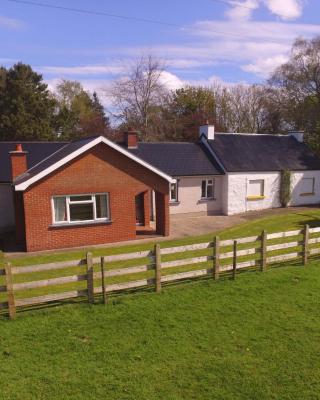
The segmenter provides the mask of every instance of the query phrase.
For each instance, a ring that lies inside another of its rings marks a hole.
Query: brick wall
[[[73,247],[107,243],[135,239],[136,235],[135,214],[135,195],[152,189],[158,191],[160,196],[168,197],[169,186],[167,181],[116,151],[101,143],[90,151],[79,157],[28,189],[24,194],[24,200],[26,235],[26,245],[27,251],[32,251]],[[92,225],[60,227],[52,227],[52,219],[51,198],[55,195],[88,194],[110,192],[111,225],[103,223]],[[158,224],[166,225],[165,220]],[[164,233],[167,229],[161,229]]]

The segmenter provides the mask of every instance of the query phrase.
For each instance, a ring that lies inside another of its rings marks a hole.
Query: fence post
[[[237,240],[234,240],[233,249],[233,268],[232,277],[234,281],[236,277],[237,261]]]
[[[303,264],[307,266],[309,254],[309,225],[305,225],[304,231],[303,248]]]
[[[88,298],[88,302],[93,304],[94,302],[94,287],[93,270],[93,266],[92,253],[88,252],[86,255],[87,273],[87,284]]]
[[[213,245],[214,249],[213,264],[213,275],[215,280],[217,280],[219,279],[220,261],[219,259],[220,255],[220,240],[218,236],[215,236],[214,239]]]
[[[267,234],[266,230],[263,230],[261,236],[261,271],[264,272],[267,270]]]
[[[154,248],[155,260],[155,289],[157,293],[160,293],[161,291],[161,249],[160,244],[156,244]]]
[[[6,285],[7,295],[8,305],[9,315],[10,319],[14,319],[16,316],[16,309],[14,296],[13,285],[13,280],[11,268],[11,263],[6,263],[5,265]]]
[[[104,257],[101,257],[101,270],[102,288],[102,294],[103,304],[106,304],[107,302],[106,295],[105,278],[105,262]]]

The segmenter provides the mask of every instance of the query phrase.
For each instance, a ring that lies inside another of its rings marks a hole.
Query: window
[[[214,196],[214,180],[212,179],[205,179],[207,180],[202,180],[201,193],[201,198],[204,199],[212,199]]]
[[[301,179],[300,188],[300,195],[302,196],[313,195],[315,190],[315,178],[303,178]]]
[[[170,190],[170,201],[173,202],[178,202],[178,182],[174,182],[176,183],[171,183]]]
[[[110,219],[109,204],[109,193],[102,193],[104,194],[61,196],[53,197],[53,219],[55,224],[64,223],[91,222],[93,221],[108,220]]]
[[[249,180],[248,185],[248,199],[260,199],[264,198],[264,180],[262,179],[258,179],[254,180]]]

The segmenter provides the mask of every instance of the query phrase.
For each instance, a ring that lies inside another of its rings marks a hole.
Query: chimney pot
[[[22,144],[16,144],[16,150],[14,151],[18,152],[22,152],[23,151],[22,146]]]

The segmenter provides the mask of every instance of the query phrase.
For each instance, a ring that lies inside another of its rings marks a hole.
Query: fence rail
[[[320,254],[320,235],[320,227],[310,228],[307,224],[303,229],[284,232],[270,233],[264,231],[259,235],[234,239],[220,240],[217,236],[210,242],[163,248],[158,243],[152,250],[130,253],[125,253],[95,258],[88,252],[85,259],[26,266],[13,266],[9,263],[5,264],[4,268],[0,268],[0,276],[4,276],[5,284],[0,286],[0,294],[5,293],[7,301],[0,303],[0,310],[7,309],[10,317],[15,318],[17,308],[82,297],[86,297],[89,303],[95,303],[95,294],[103,294],[103,301],[107,302],[107,294],[145,287],[154,286],[156,291],[160,292],[163,284],[188,279],[210,276],[217,281],[222,274],[231,272],[231,277],[235,279],[238,271],[256,267],[265,272],[268,266],[299,259],[304,266],[308,263],[309,257]],[[75,284],[86,282],[86,288],[75,288],[56,293],[57,288]],[[58,276],[66,269],[72,269],[84,269],[82,273],[65,276]],[[50,273],[50,277],[42,279],[31,280],[35,274]],[[32,290],[43,290],[52,292],[34,296],[29,295]],[[153,272],[154,276],[144,276],[134,280],[128,280],[129,275],[134,277],[138,274],[149,274]],[[114,282],[110,280],[124,277],[125,282]],[[142,265],[127,266],[127,262],[135,262]]]

